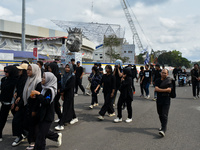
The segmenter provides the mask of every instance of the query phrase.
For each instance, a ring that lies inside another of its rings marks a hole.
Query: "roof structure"
[[[66,31],[68,31],[69,28],[81,28],[84,36],[89,40],[97,44],[102,44],[104,39],[104,36],[115,35],[119,38],[124,38],[124,33],[125,35],[124,29],[122,29],[120,25],[114,24],[105,24],[101,23],[85,22],[78,22],[66,21],[56,20],[52,20],[55,24],[61,28]]]

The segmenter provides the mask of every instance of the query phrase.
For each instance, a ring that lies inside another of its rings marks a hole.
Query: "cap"
[[[80,61],[77,61],[77,63],[80,63]]]
[[[19,66],[17,66],[18,69],[23,70],[23,69],[27,70],[28,68],[28,64],[24,63]]]

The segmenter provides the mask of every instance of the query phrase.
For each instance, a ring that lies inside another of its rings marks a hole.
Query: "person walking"
[[[149,65],[146,64],[145,67],[144,75],[142,79],[142,80],[144,83],[144,87],[146,95],[146,97],[144,98],[149,99],[150,98],[149,89],[149,87],[151,83],[151,71],[149,69]]]
[[[192,84],[193,98],[195,99],[199,98],[199,88],[200,74],[199,65],[198,64],[194,64],[194,68],[191,70]]]
[[[0,142],[3,141],[2,137],[2,133],[6,123],[8,115],[9,115],[9,111],[11,110],[11,106],[13,102],[12,102],[14,91],[15,88],[17,83],[18,77],[18,71],[16,67],[14,66],[6,66],[8,67],[4,67],[5,77],[4,76],[1,80],[1,92],[0,99],[1,103],[0,116]]]
[[[58,118],[59,119],[55,120],[55,122],[59,122],[59,121],[62,117],[61,108],[60,101],[59,103],[60,98],[61,94],[60,96],[61,84],[61,77],[58,66],[57,64],[53,62],[54,63],[50,63],[48,67],[49,72],[51,72],[56,76],[57,80],[57,92],[56,92],[57,94],[55,96],[54,103],[55,113],[57,114]]]
[[[155,90],[157,93],[157,99],[156,103],[157,109],[157,113],[158,113],[161,125],[161,128],[159,130],[159,134],[163,137],[164,137],[167,130],[168,115],[170,107],[171,100],[170,95],[172,88],[172,79],[169,77],[168,76],[169,73],[167,69],[163,69],[161,73],[161,78],[157,79],[155,82]]]
[[[115,82],[116,82],[115,78],[112,73],[112,66],[108,65],[107,65],[105,69],[106,69],[106,74],[103,75],[101,81],[101,82],[97,87],[95,90],[95,93],[97,93],[97,92],[101,86],[101,85],[103,86],[104,102],[104,103],[100,111],[99,110],[99,115],[101,115],[97,118],[100,120],[104,120],[105,113],[108,112],[109,116],[111,117],[115,115],[115,112],[113,106],[112,99],[114,95],[115,89]]]
[[[22,97],[25,84],[28,76],[27,77],[27,72],[28,64],[24,63],[19,66],[17,66],[17,68],[19,72],[19,77],[17,83],[15,92],[14,97],[14,103],[12,105],[11,109],[13,114],[12,127],[13,136],[17,136],[17,137],[12,144],[13,148],[15,146],[17,146],[26,138],[27,134],[23,127],[24,118],[25,108],[24,106]]]
[[[98,69],[97,67],[93,67],[92,70],[93,76],[90,80],[91,84],[90,90],[91,89],[92,94],[92,98],[91,105],[88,107],[91,109],[93,109],[94,106],[98,106],[99,105],[98,103],[98,99],[97,95],[99,91],[100,90],[96,91],[95,90],[100,83],[101,79],[101,75],[100,77]]]
[[[142,65],[140,68],[139,76],[137,80],[137,83],[139,79],[140,81],[140,89],[141,93],[140,97],[144,97],[144,80],[143,82],[144,78],[143,79],[144,75],[144,68]]]
[[[27,129],[29,133],[28,134],[28,139],[29,145],[27,148],[27,150],[34,149],[36,137],[36,126],[38,125],[39,121],[39,112],[40,102],[38,98],[34,95],[31,95],[31,92],[34,90],[41,92],[42,91],[41,78],[41,70],[38,65],[34,64],[30,64],[28,67],[27,72],[28,77],[25,84],[23,92],[23,103],[25,107],[25,116],[24,125],[25,129]]]
[[[58,124],[59,125],[54,128],[59,131],[64,130],[64,126],[66,122],[67,123],[74,124],[78,122],[78,118],[76,116],[74,108],[74,92],[75,80],[75,76],[73,74],[73,68],[71,64],[67,64],[65,67],[65,72],[62,79],[62,83],[61,98],[64,102],[63,103],[63,112],[62,117],[58,123]]]
[[[133,91],[131,85],[132,82],[130,81],[132,80],[131,76],[131,72],[130,68],[124,68],[123,71],[123,73],[121,81],[121,85],[119,91],[120,89],[120,95],[117,106],[117,110],[118,114],[116,119],[114,119],[114,121],[115,123],[122,122],[122,106],[125,102],[126,104],[128,114],[128,118],[126,120],[127,124],[128,123],[132,122],[132,107],[133,95]]]
[[[178,71],[177,67],[174,67],[173,72],[172,73],[175,80],[176,81],[177,81],[177,77]]]
[[[78,86],[79,86],[83,93],[84,96],[85,94],[85,90],[82,84],[82,80],[84,73],[83,68],[84,67],[80,66],[80,61],[77,61],[76,71],[75,76],[76,77],[75,80],[75,96],[78,96]]]
[[[48,135],[50,128],[51,125],[54,120],[54,104],[53,104],[55,96],[57,92],[57,79],[55,75],[53,73],[49,72],[45,72],[43,75],[42,82],[43,87],[41,92],[34,90],[31,93],[31,95],[36,95],[36,96],[40,103],[40,112],[39,110],[40,115],[40,119],[39,124],[37,127],[37,133],[35,145],[34,149],[37,150],[45,150],[46,144],[46,137],[47,139],[49,135]],[[59,139],[58,141],[59,147],[61,144],[62,133],[58,133],[58,136],[56,136],[55,134],[54,139]],[[57,138],[60,136],[61,136],[60,138]]]

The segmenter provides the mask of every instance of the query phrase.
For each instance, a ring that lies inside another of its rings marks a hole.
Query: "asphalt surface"
[[[156,105],[155,101],[145,99],[140,97],[139,83],[135,83],[136,91],[132,105],[133,107],[133,122],[129,123],[121,122],[123,123],[113,123],[113,119],[117,116],[111,117],[105,116],[105,121],[97,121],[98,113],[103,103],[103,95],[101,91],[98,97],[100,106],[96,107],[92,110],[88,108],[91,101],[91,96],[83,96],[79,89],[79,96],[75,98],[75,108],[78,119],[79,117],[79,122],[73,125],[67,125],[62,133],[63,135],[63,142],[60,147],[56,147],[56,143],[47,139],[47,149],[52,150],[200,150],[200,99],[196,100],[193,100],[192,95],[192,89],[188,85],[184,87],[177,87],[177,98],[172,99],[168,123],[168,130],[165,137],[161,138],[158,133],[158,129],[160,124],[156,110]],[[0,142],[0,150],[24,150],[28,145],[27,140],[16,147],[12,147],[11,145],[15,137],[12,136],[12,126],[11,128],[12,117],[10,114],[8,120],[3,132],[3,142]],[[123,120],[127,119],[127,113],[125,109],[123,112]],[[151,99],[153,96],[153,87],[150,85],[150,91]],[[84,79],[83,86],[87,85],[87,80],[85,76]],[[58,124],[54,123],[53,122],[52,129]]]

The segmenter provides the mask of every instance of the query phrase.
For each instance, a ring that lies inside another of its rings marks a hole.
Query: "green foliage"
[[[142,57],[146,54],[140,54],[136,56],[136,63],[139,64],[144,64],[145,59]]]
[[[161,65],[168,64],[170,66],[175,66],[173,67],[177,66],[175,67],[180,66],[186,66],[184,67],[189,68],[190,66],[190,61],[183,57],[182,58],[182,53],[176,50],[172,50],[174,51],[163,51],[163,53],[161,53],[158,57],[158,63]]]

